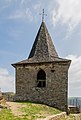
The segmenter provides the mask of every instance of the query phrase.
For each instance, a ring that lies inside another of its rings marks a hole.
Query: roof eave
[[[60,63],[65,64],[66,63],[70,65],[71,64],[71,60],[67,60],[65,61],[62,60],[58,61],[47,61],[43,62],[45,61],[41,62],[34,62],[22,63],[18,63],[20,62],[12,64],[11,65],[16,68],[17,66],[22,65],[35,64],[39,64],[52,63]]]

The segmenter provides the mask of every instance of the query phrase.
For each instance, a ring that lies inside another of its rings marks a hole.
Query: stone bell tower
[[[64,59],[59,57],[54,46],[51,38],[44,21],[42,21],[41,25],[38,32],[35,40],[29,55],[28,59],[26,59],[17,63],[13,64],[11,64],[15,67],[16,75],[16,100],[21,101],[28,101],[40,103],[47,104],[67,112],[68,106],[67,99],[68,101],[68,71],[71,61],[71,60]]]

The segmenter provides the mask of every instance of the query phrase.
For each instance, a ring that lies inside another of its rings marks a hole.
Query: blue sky
[[[15,80],[15,73],[14,68],[10,65],[13,63],[20,61],[24,59],[28,56],[31,49],[33,43],[35,39],[36,35],[41,23],[41,16],[39,15],[42,11],[43,7],[44,8],[47,15],[45,18],[45,22],[49,32],[51,36],[57,51],[60,57],[68,58],[72,60],[72,62],[69,71],[69,96],[81,96],[81,92],[80,94],[81,88],[81,0],[53,0],[49,1],[45,0],[18,0],[0,0],[0,86],[2,91],[14,91],[15,87],[14,88]]]

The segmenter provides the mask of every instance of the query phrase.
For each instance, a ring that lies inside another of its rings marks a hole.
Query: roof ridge
[[[51,37],[47,28],[45,24],[44,23],[45,27],[46,34],[47,32],[48,34],[49,35],[45,34],[47,39],[47,45],[49,43],[48,40],[49,39],[48,36],[49,36],[51,41],[54,48],[54,51],[56,55],[55,54],[54,58],[55,56],[58,57],[58,54],[57,53],[54,45]],[[52,47],[48,45],[48,49],[50,52],[50,47]],[[52,57],[52,56],[53,55],[49,56],[50,57]]]

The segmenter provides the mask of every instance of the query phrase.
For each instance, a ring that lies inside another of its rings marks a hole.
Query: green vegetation
[[[60,113],[62,111],[60,111],[56,109],[45,105],[37,104],[33,103],[33,104],[29,102],[30,103],[23,103],[27,106],[22,108],[21,107],[22,112],[28,113],[26,115],[26,116],[28,119],[31,115],[31,119],[33,120],[37,118],[45,118],[47,116]]]
[[[18,116],[14,116],[14,113],[13,115],[10,109],[4,109],[0,111],[0,120],[36,120],[38,118],[44,118],[48,116],[61,113],[62,112],[54,108],[50,107],[46,105],[38,104],[27,102],[16,102],[17,105],[17,103],[22,106],[19,108],[18,107],[18,112],[22,113],[22,115]]]
[[[4,109],[0,111],[0,120],[22,120],[22,119],[15,117],[14,116],[11,112],[11,110],[9,109]],[[24,120],[24,119],[23,118],[23,120]]]
[[[16,113],[16,117],[15,114],[13,112],[12,108],[11,110],[10,108],[6,109],[5,108],[0,111],[0,120],[37,120],[37,118],[46,118],[48,116],[61,113],[62,112],[54,108],[50,107],[46,105],[39,104],[27,102],[14,102],[14,105],[16,105],[16,110],[14,110],[15,112],[19,113],[18,117]],[[80,115],[76,114],[77,115],[70,114],[68,117],[67,115],[65,119],[62,118],[61,120],[77,120],[75,119],[80,120],[81,119],[81,115],[79,114]],[[3,99],[2,103],[4,104],[5,103]]]

